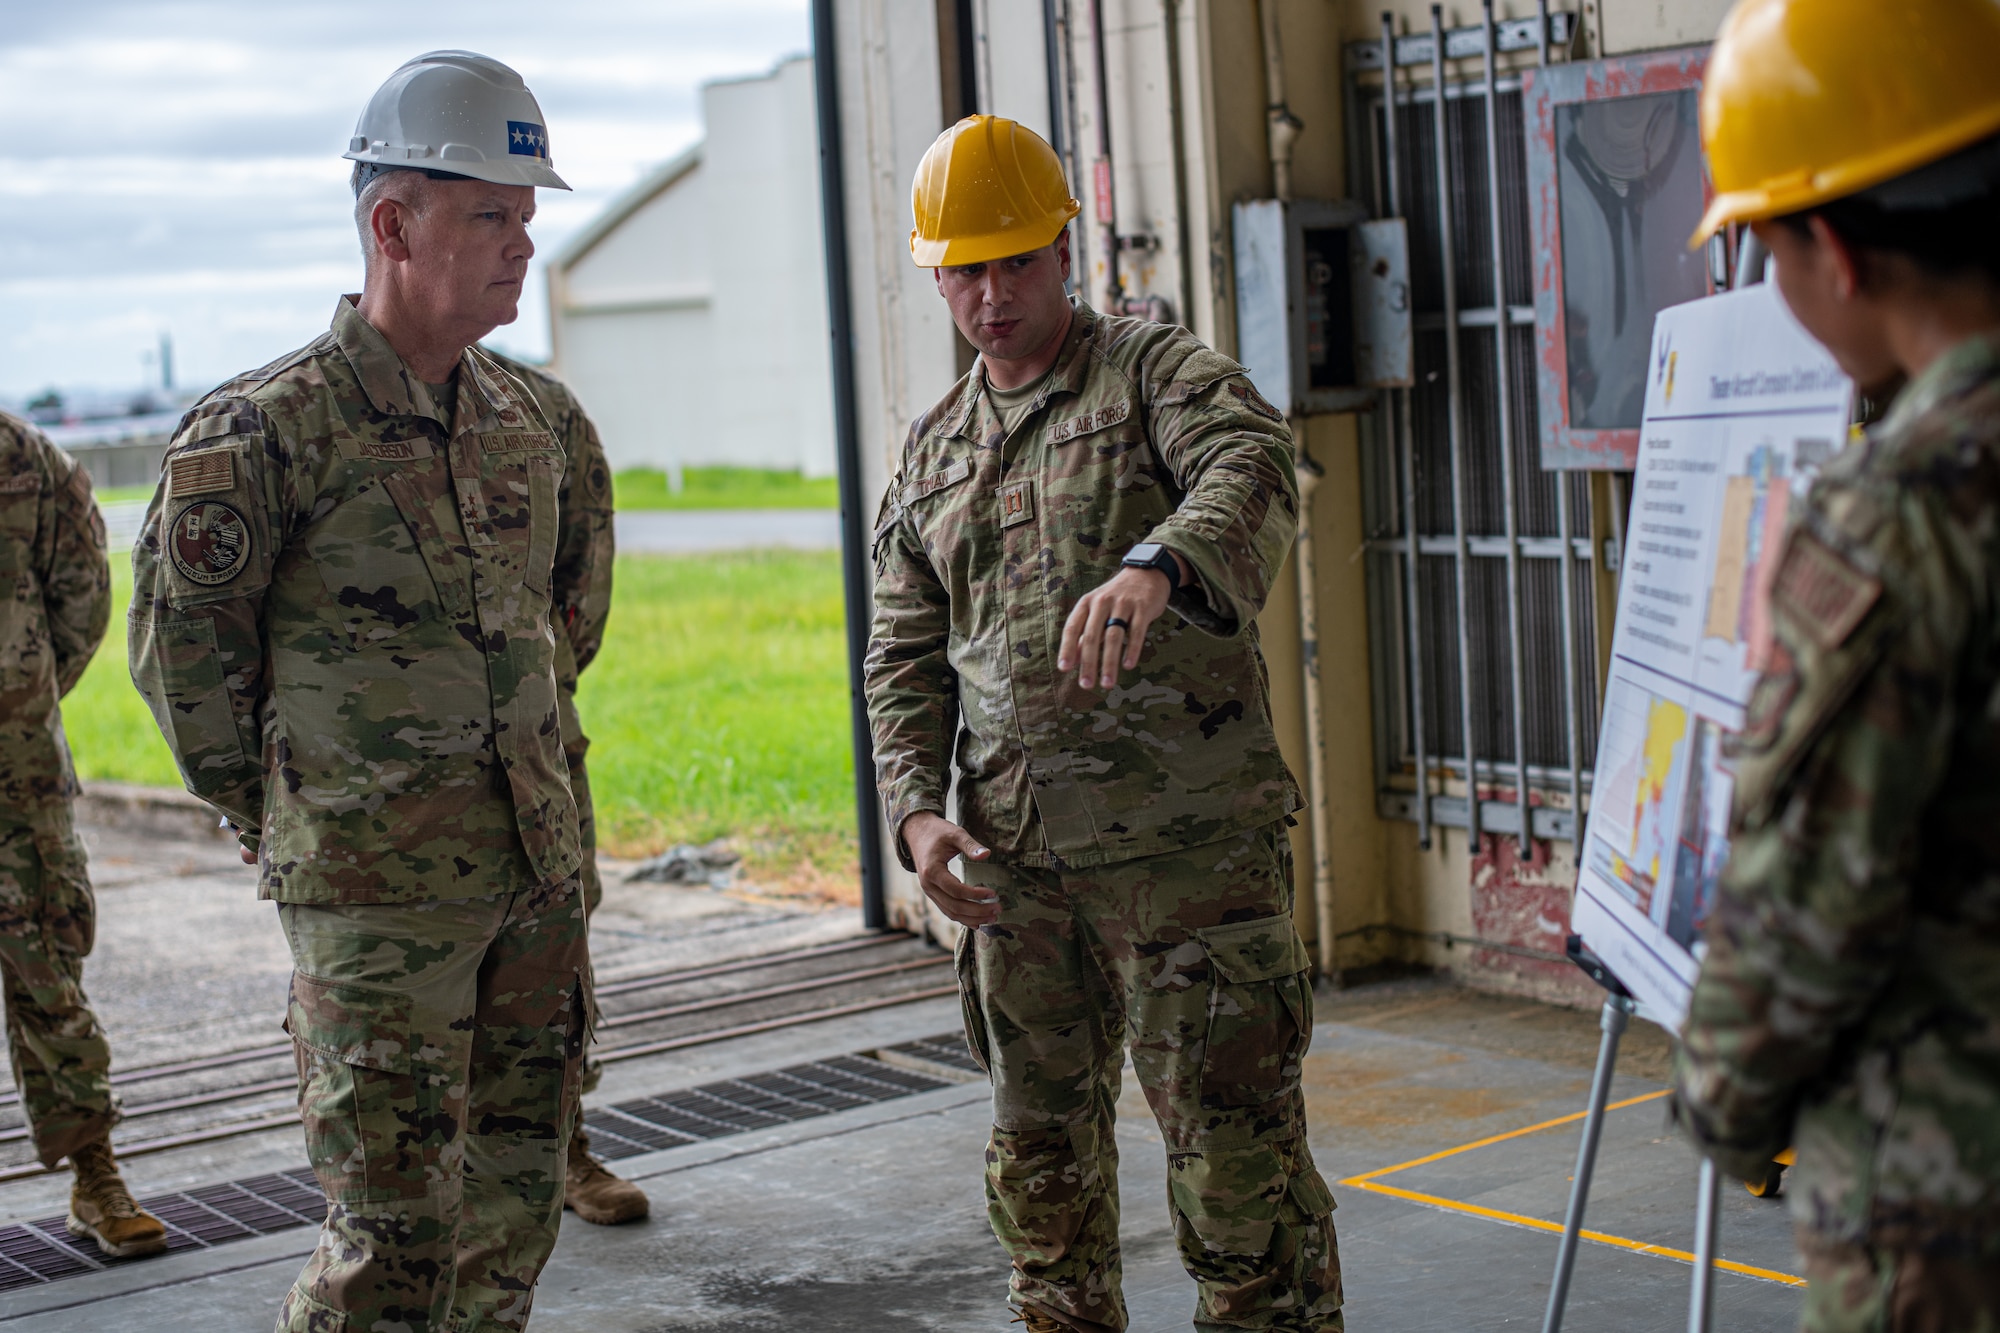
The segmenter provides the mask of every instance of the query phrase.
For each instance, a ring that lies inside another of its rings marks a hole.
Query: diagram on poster
[[[1653,1014],[1678,1026],[1699,964],[1700,937],[1727,854],[1732,775],[1723,743],[1742,723],[1744,707],[1773,647],[1767,600],[1788,517],[1818,468],[1846,440],[1852,387],[1825,352],[1793,320],[1769,284],[1666,309],[1656,322],[1597,758],[1571,925]]]

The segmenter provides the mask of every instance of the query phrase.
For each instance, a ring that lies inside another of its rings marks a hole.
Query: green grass
[[[666,473],[653,469],[631,469],[614,475],[615,505],[621,510],[808,508],[837,508],[838,491],[836,478],[804,478],[799,472],[719,466],[684,468],[682,491],[677,495],[670,490]]]
[[[110,562],[114,601],[108,634],[81,681],[62,704],[64,727],[79,773],[86,780],[105,780],[180,788],[180,776],[147,708],[129,680],[126,659],[125,618],[131,594],[130,561],[114,557]]]
[[[625,555],[617,563],[612,616],[604,648],[583,679],[578,703],[592,744],[590,767],[603,847],[616,855],[648,855],[674,843],[731,836],[746,853],[753,875],[814,870],[851,877],[855,851],[841,584],[836,552],[758,552],[692,556]],[[116,606],[108,639],[63,710],[79,771],[87,779],[180,786],[173,762],[126,674],[123,625],[130,589],[129,569],[113,561]]]
[[[131,501],[150,501],[155,489],[152,485],[133,485],[128,486],[97,488],[94,493],[99,502],[104,504]]]
[[[583,679],[578,702],[591,743],[590,767],[602,841],[608,850],[631,854],[730,834],[743,842],[754,863],[835,867],[854,860],[852,761],[848,730],[843,608],[838,555],[833,552],[754,552],[681,557],[624,556],[617,563],[613,610],[604,649]]]

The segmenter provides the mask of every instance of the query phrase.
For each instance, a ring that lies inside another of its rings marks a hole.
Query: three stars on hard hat
[[[918,266],[937,268],[985,263],[1042,248],[1054,242],[1082,207],[1070,193],[1058,155],[1043,138],[1011,119],[983,114],[966,117],[940,134],[918,165],[912,190],[915,227],[910,236],[910,251]]]
[[[1813,209],[1844,197],[1862,195],[1885,212],[1935,211],[1988,192],[2000,176],[2000,5],[1991,0],[1908,0],[1886,8],[1876,0],[1743,0],[1726,17],[1707,68],[1701,92],[1701,130],[1715,194],[1689,245],[1698,245],[1725,224],[1755,222]]]

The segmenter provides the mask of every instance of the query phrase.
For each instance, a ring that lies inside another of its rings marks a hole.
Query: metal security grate
[[[812,1118],[948,1086],[952,1081],[865,1056],[849,1055],[652,1097],[634,1099],[590,1112],[584,1117],[594,1151],[609,1160]],[[907,1045],[931,1047],[951,1041],[942,1037]]]
[[[886,1049],[881,1060],[869,1055],[845,1055],[742,1078],[632,1100],[586,1113],[594,1151],[614,1159],[799,1121],[954,1085],[952,1071],[979,1073],[958,1036],[945,1033]],[[141,1199],[140,1204],[168,1225],[168,1253],[208,1248],[238,1240],[321,1223],[326,1203],[310,1168],[299,1169]],[[0,1228],[0,1291],[34,1286],[142,1260],[105,1260],[91,1243],[70,1237],[62,1215]],[[908,1067],[912,1063],[940,1068],[940,1077]]]
[[[1518,836],[1575,838],[1581,794],[1589,789],[1598,719],[1589,476],[1543,471],[1539,462],[1532,250],[1520,78],[1491,71],[1475,82],[1452,82],[1439,58],[1428,83],[1349,76],[1351,191],[1384,215],[1408,220],[1415,326],[1415,386],[1389,394],[1363,421],[1363,491],[1381,814],[1416,820],[1423,847],[1433,825],[1507,828]],[[1350,44],[1350,70],[1382,70],[1440,50],[1434,36],[1393,38],[1386,28],[1381,42]],[[1478,55],[1487,48],[1483,28],[1445,33],[1444,51]],[[1492,793],[1474,801],[1436,788],[1441,773]],[[1557,809],[1545,797],[1568,789],[1570,809]]]
[[[326,1204],[310,1169],[302,1168],[285,1173],[265,1175],[184,1192],[145,1197],[138,1202],[168,1226],[168,1253],[205,1248],[232,1241],[320,1223]],[[70,1237],[63,1216],[58,1216],[0,1228],[0,1291],[46,1283],[140,1260],[106,1260],[92,1243]]]
[[[961,1081],[985,1079],[986,1073],[972,1056],[963,1033],[950,1033],[916,1040],[884,1049],[877,1054],[881,1059],[905,1068],[915,1067],[920,1072],[938,1072],[948,1077],[957,1076]]]

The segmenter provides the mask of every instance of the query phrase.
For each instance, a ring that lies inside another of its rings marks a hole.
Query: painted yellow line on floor
[[[1587,1113],[1578,1112],[1467,1143],[1416,1159],[1343,1179],[1338,1184],[1430,1207],[1558,1235],[1564,1231],[1563,1224],[1379,1183],[1382,1177],[1476,1149],[1583,1120]],[[1579,1232],[1582,1239],[1640,1254],[1661,1257],[1692,1264],[1696,1257],[1689,1252],[1586,1229]],[[1717,1258],[1716,1268],[1798,1288],[1807,1285],[1803,1277]],[[1665,1098],[1665,1090],[1611,1103],[1606,1110],[1617,1110]]]

